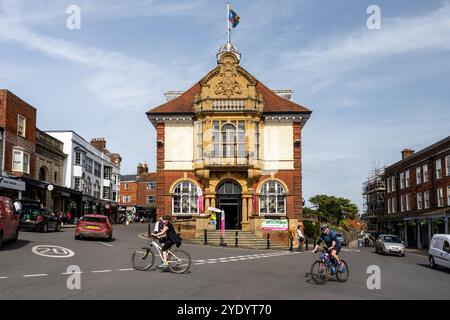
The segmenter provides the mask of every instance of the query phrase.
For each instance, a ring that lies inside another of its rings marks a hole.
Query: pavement
[[[134,250],[146,246],[146,240],[138,236],[147,230],[147,224],[134,224],[130,226],[114,225],[114,240],[110,242],[91,240],[74,240],[74,229],[66,228],[57,233],[20,232],[19,240],[13,244],[6,244],[0,252],[0,300],[19,299],[63,299],[68,300],[89,299],[112,300],[116,299],[197,300],[272,300],[333,299],[371,300],[388,299],[448,299],[450,295],[450,270],[430,269],[425,256],[409,252],[405,257],[375,255],[373,248],[344,248],[339,256],[349,264],[350,276],[348,283],[340,283],[332,279],[325,284],[320,286],[313,283],[309,275],[310,266],[319,257],[311,252],[290,252],[286,250],[258,250],[183,244],[182,248],[191,254],[193,261],[190,271],[185,274],[174,274],[153,268],[148,271],[135,271],[131,265],[131,256]],[[380,269],[380,289],[369,289],[368,284],[371,280],[374,265]],[[80,289],[72,289],[75,276],[79,277]]]

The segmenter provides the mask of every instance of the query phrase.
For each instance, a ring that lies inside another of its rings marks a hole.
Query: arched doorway
[[[230,181],[225,181],[218,186],[216,193],[217,203],[217,207],[225,212],[225,228],[237,230],[241,229],[242,216],[241,203],[241,187],[237,183]],[[220,229],[220,223],[218,223],[216,228]],[[220,217],[218,217],[218,218],[220,222]]]

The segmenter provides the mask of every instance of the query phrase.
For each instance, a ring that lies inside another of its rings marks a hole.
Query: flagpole
[[[229,15],[230,9],[230,4],[231,3],[227,2],[227,43],[230,43],[231,41],[231,37],[230,32],[231,34],[230,23]]]

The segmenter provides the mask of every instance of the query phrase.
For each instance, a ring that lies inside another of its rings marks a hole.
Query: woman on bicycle
[[[175,243],[178,248],[181,244],[181,238],[177,234],[171,222],[171,216],[167,215],[163,217],[163,224],[164,226],[161,232],[156,233],[152,233],[152,236],[159,238],[166,236],[167,239],[164,244],[161,250],[163,255],[163,263],[158,268],[168,268],[168,251]]]

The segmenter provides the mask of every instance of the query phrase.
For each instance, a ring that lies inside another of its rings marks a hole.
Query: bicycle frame
[[[151,239],[150,238],[149,243],[147,249],[150,250],[150,249],[153,245],[156,249],[161,260],[162,261],[164,261],[162,254],[162,248],[158,243]],[[167,249],[168,256],[170,255],[174,257],[175,259],[180,260],[180,258],[179,258],[171,252],[170,248],[168,251]],[[168,261],[167,261],[168,263],[170,262]]]
[[[333,275],[336,271],[335,265],[334,267],[331,259],[335,260],[330,256],[330,258],[328,258],[328,253],[324,250],[322,250],[321,256],[321,260],[326,264],[328,268],[331,272]]]

